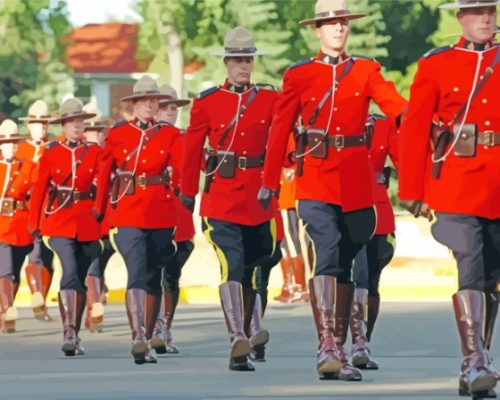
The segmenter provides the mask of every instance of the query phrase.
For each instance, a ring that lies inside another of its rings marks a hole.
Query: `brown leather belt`
[[[72,190],[66,189],[58,189],[58,196],[59,194],[61,200],[66,201],[67,196],[71,196],[71,200],[68,200],[68,203],[82,201],[87,200],[91,200],[95,198],[95,189],[92,189],[86,192],[80,192],[76,190],[70,191]]]
[[[337,149],[341,149],[351,147],[368,146],[369,142],[367,135],[363,133],[363,134],[351,136],[340,135],[328,136],[329,146]]]
[[[11,198],[3,198],[0,210],[0,215],[4,216],[11,217],[13,216],[16,210],[21,210],[20,211],[28,209],[26,200],[18,200]]]
[[[264,164],[264,158],[260,156],[256,156],[258,157],[238,157],[237,160],[237,166],[239,169],[244,170],[250,168],[259,168],[263,166]]]
[[[491,147],[500,145],[500,132],[488,131],[483,131],[485,132],[480,132],[478,135],[478,145],[481,145]]]
[[[143,187],[151,186],[156,185],[166,185],[169,183],[168,180],[168,175],[166,174],[150,175],[141,174],[135,178],[135,181],[138,186]]]

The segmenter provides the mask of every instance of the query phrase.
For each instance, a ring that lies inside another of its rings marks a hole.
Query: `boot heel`
[[[492,375],[491,376],[487,376],[479,378],[473,381],[470,385],[470,392],[471,392],[473,397],[474,397],[476,393],[485,392],[486,392],[491,389],[495,388],[497,382],[496,378]]]
[[[236,339],[232,344],[230,357],[233,359],[241,357],[245,357],[249,355],[251,352],[251,345],[249,340],[247,339]]]
[[[32,294],[31,305],[35,318],[39,319],[43,319],[44,315],[45,307],[45,301],[41,292],[36,292]]]
[[[148,344],[143,342],[141,342],[133,344],[131,351],[132,356],[133,355],[135,363],[138,364],[142,364],[146,363],[146,356],[149,350],[148,348]]]
[[[270,335],[268,331],[264,329],[257,333],[249,339],[250,341],[251,347],[254,348],[258,346],[262,346],[268,343],[270,339]]]
[[[338,374],[333,372],[318,372],[319,379],[322,380],[338,380]]]
[[[229,369],[233,371],[255,371],[255,368],[252,362],[249,360],[247,356],[244,356],[240,357],[231,357],[230,362]]]
[[[343,363],[339,360],[331,359],[319,364],[317,369],[319,374],[323,373],[330,374],[328,373],[333,373],[338,374],[343,366]]]
[[[16,331],[16,319],[18,318],[18,314],[17,310],[14,306],[10,306],[7,310],[4,315],[4,329],[5,333],[15,333]]]
[[[154,349],[157,354],[165,354],[167,353],[167,349],[165,343],[161,338],[153,336],[150,341],[151,347]]]
[[[75,356],[76,348],[76,344],[74,343],[64,343],[62,347],[61,346],[61,350],[65,355],[66,356],[70,357]]]

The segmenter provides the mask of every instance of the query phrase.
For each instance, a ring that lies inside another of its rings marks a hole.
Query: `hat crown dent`
[[[42,117],[47,118],[49,115],[49,110],[47,104],[42,100],[36,100],[30,107],[28,111],[28,114],[31,119],[31,117],[40,118]]]
[[[345,0],[318,0],[315,5],[315,15],[320,14],[332,11],[337,11],[348,10],[347,1]]]
[[[246,49],[255,48],[255,41],[253,36],[251,32],[241,26],[237,26],[226,35],[224,42],[224,47],[231,49]]]
[[[7,139],[13,136],[18,134],[18,130],[17,125],[14,121],[10,119],[5,119],[0,125],[0,138],[2,138]]]
[[[134,84],[133,90],[133,94],[150,93],[159,93],[159,89],[158,85],[154,79],[149,76],[146,75],[142,77]]]
[[[172,98],[172,100],[179,100],[178,95],[175,89],[169,85],[165,84],[160,87],[159,90],[162,95],[164,95],[168,96]]]
[[[69,98],[62,103],[60,109],[60,115],[62,116],[70,114],[78,113],[82,113],[83,111],[83,106],[82,102],[78,99],[74,98]]]

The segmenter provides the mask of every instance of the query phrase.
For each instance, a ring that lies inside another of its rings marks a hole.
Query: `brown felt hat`
[[[160,100],[160,106],[164,106],[170,104],[175,104],[179,107],[181,107],[190,103],[190,100],[186,99],[179,99],[177,93],[174,88],[168,85],[162,85],[159,90],[163,94],[168,96],[168,98]]]
[[[500,4],[500,0],[459,0],[453,3],[447,3],[440,6],[439,8],[444,9],[456,9],[477,8],[483,7],[494,6]]]
[[[303,20],[298,23],[301,25],[314,25],[318,22],[338,18],[346,18],[350,20],[358,19],[366,16],[368,14],[364,13],[353,12],[348,9],[347,0],[317,0],[315,7],[315,14],[314,18]]]
[[[254,38],[251,32],[241,26],[237,26],[226,35],[224,42],[224,48],[212,51],[210,54],[215,56],[230,57],[250,57],[258,55],[264,55],[269,53],[257,50]]]
[[[28,111],[28,116],[19,118],[20,121],[26,121],[29,123],[38,122],[47,123],[51,122],[52,118],[50,115],[48,107],[46,103],[42,100],[36,100],[30,107]]]
[[[61,104],[58,116],[53,119],[50,123],[55,124],[62,123],[67,120],[79,117],[86,120],[94,117],[97,115],[94,113],[86,112],[83,108],[83,104],[79,99],[73,98],[69,98]]]
[[[14,121],[10,119],[5,119],[0,125],[0,144],[12,143],[16,143],[23,139],[18,133],[17,125]]]
[[[168,96],[160,92],[157,82],[149,76],[145,75],[138,80],[134,85],[132,95],[122,98],[121,101],[131,101],[136,99],[145,98],[156,98],[160,100],[167,99]]]

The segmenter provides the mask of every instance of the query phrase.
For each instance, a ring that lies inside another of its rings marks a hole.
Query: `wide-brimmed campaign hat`
[[[184,106],[190,103],[190,100],[186,99],[179,99],[176,90],[172,87],[168,85],[162,85],[160,88],[160,92],[163,94],[168,96],[168,98],[160,100],[160,105],[163,106],[170,104],[174,104],[180,107]]]
[[[500,4],[500,0],[459,0],[452,3],[445,3],[438,8],[445,9],[456,9],[475,8],[493,6]]]
[[[18,133],[17,125],[14,121],[10,119],[5,119],[0,125],[0,145],[8,143],[16,143],[23,139]]]
[[[49,123],[54,124],[62,123],[69,119],[78,118],[82,118],[85,120],[95,117],[97,115],[94,113],[86,112],[83,108],[83,104],[79,99],[73,98],[69,98],[62,103],[58,115]]]
[[[35,122],[49,123],[53,119],[50,115],[48,107],[46,103],[42,100],[36,100],[30,107],[28,111],[28,116],[19,118],[20,121]]]
[[[317,22],[337,18],[345,18],[350,20],[357,19],[364,17],[368,14],[364,13],[354,12],[348,9],[347,0],[317,0],[315,7],[315,14],[314,18],[307,19],[299,22],[300,25],[315,25]]]
[[[89,119],[85,121],[85,126],[84,130],[103,130],[108,128],[107,123],[103,116],[101,112],[94,103],[87,103],[82,109],[87,112],[95,115],[94,117]]]
[[[132,95],[122,98],[121,101],[131,101],[136,99],[145,98],[155,98],[160,100],[168,98],[168,96],[161,93],[157,83],[154,79],[149,76],[145,75],[138,80],[134,85]]]
[[[251,32],[241,26],[237,26],[226,35],[224,42],[224,48],[212,51],[210,54],[215,56],[230,57],[249,57],[259,55],[265,55],[270,53],[258,50],[256,47],[254,38]]]

